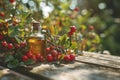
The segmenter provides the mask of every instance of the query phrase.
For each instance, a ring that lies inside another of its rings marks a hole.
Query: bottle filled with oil
[[[46,45],[45,35],[41,33],[41,26],[39,22],[33,22],[32,25],[32,29],[31,33],[28,38],[27,42],[28,42],[29,49],[34,55],[37,54],[41,54],[44,58],[46,55],[46,51],[45,53]]]

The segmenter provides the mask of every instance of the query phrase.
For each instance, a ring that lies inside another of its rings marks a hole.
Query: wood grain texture
[[[34,79],[37,80],[120,80],[120,57],[116,56],[109,55],[105,55],[96,53],[88,52],[82,52],[85,53],[81,56],[77,56],[74,62],[68,63],[62,63],[59,65],[57,65],[53,63],[43,63],[35,65],[33,65],[33,68],[21,68],[11,69],[13,70],[24,75]]]

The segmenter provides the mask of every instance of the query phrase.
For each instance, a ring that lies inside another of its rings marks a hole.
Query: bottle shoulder
[[[40,33],[32,33],[32,35],[31,33],[29,37],[35,37],[41,39],[45,40],[43,39],[45,39],[45,35]]]

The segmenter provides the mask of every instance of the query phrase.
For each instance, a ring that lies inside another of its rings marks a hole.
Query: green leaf
[[[34,64],[36,62],[34,60],[30,59],[24,62],[26,66],[27,65]]]
[[[18,36],[17,36],[14,37],[18,44],[19,43],[22,41]]]
[[[0,19],[0,22],[6,22],[4,20]]]
[[[100,43],[100,39],[98,35],[96,33],[95,39],[92,40],[92,42],[96,44]]]
[[[11,68],[15,68],[15,67],[19,66],[19,62],[16,58],[15,60],[11,61],[7,64],[7,67]]]
[[[8,62],[14,60],[14,57],[11,55],[6,55],[5,58],[5,62]]]
[[[20,62],[19,64],[20,66],[24,66],[25,65],[24,62]]]
[[[61,44],[61,45],[65,45],[67,40],[67,35],[66,34],[62,36],[61,35],[59,39]]]
[[[71,49],[76,49],[78,47],[76,42],[72,42]]]
[[[10,26],[8,29],[8,35],[11,37],[13,37],[19,34],[19,29],[18,31],[19,27],[16,26],[12,27],[14,26]]]

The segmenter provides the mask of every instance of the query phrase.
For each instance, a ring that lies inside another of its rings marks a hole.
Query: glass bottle
[[[32,32],[28,38],[27,43],[28,41],[29,49],[34,55],[37,54],[41,54],[44,58],[46,55],[46,51],[45,53],[46,45],[45,35],[41,33],[41,26],[39,22],[33,22],[32,28]]]

